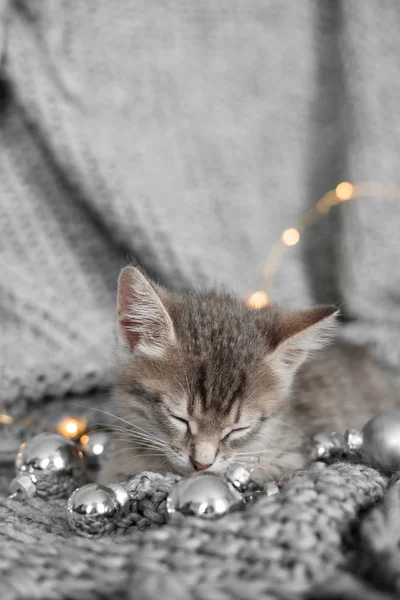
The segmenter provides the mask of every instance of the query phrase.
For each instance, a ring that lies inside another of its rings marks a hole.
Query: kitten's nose
[[[196,471],[202,471],[207,469],[212,466],[212,463],[210,464],[205,465],[197,462],[192,458],[190,459],[191,461],[193,466]]]

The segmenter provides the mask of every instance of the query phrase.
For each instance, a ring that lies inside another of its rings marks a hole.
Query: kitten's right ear
[[[124,346],[132,352],[138,352],[153,357],[161,357],[168,346],[174,343],[175,335],[172,321],[155,287],[143,274],[140,270],[129,265],[123,269],[119,277],[118,286],[118,332],[120,340]]]
[[[268,359],[276,368],[292,376],[310,354],[327,344],[332,337],[335,330],[336,320],[339,311],[333,306],[317,306],[311,309],[289,313],[278,313],[270,325],[269,337],[271,350]]]

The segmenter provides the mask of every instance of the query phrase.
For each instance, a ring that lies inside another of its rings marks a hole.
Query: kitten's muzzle
[[[197,462],[191,458],[190,459],[190,460],[193,466],[196,471],[202,471],[207,469],[211,467],[213,463],[205,465]]]

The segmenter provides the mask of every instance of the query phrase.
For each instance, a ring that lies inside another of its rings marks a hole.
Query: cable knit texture
[[[351,600],[354,590],[371,586],[372,570],[379,570],[378,586],[386,585],[396,593],[398,584],[397,533],[393,510],[398,510],[398,489],[393,486],[383,505],[368,512],[384,495],[388,480],[367,466],[340,462],[329,466],[318,464],[295,474],[285,485],[280,495],[262,499],[243,512],[232,514],[213,522],[177,515],[166,525],[165,499],[177,477],[148,472],[140,474],[127,483],[132,504],[130,514],[119,521],[115,531],[98,539],[83,539],[68,527],[65,500],[45,500],[34,498],[23,503],[0,496],[0,548],[1,568],[0,591],[6,600],[19,600],[23,598],[130,598],[152,600],[159,597],[187,600],[296,598],[319,593],[321,598],[331,597],[333,587],[327,584],[333,577],[353,581],[348,595],[339,596]],[[393,560],[376,562],[383,551],[386,556],[392,552]],[[366,512],[359,534],[356,526],[359,515]],[[385,532],[387,526],[391,527],[390,542]]]
[[[126,482],[131,501],[130,512],[118,521],[116,530],[96,539],[79,537],[68,525],[66,500],[48,500],[37,497],[23,502],[7,498],[7,488],[13,473],[12,465],[0,467],[0,597],[8,600],[49,599],[59,600],[112,598],[150,600],[162,597],[181,600],[293,600],[300,598],[318,600],[393,600],[399,596],[400,499],[398,475],[388,484],[387,478],[368,466],[338,461],[328,465],[317,463],[295,474],[285,483],[280,495],[261,499],[243,512],[231,514],[217,521],[209,522],[178,515],[166,524],[166,498],[178,476],[143,472]],[[76,411],[76,398],[51,402],[32,415],[30,427],[0,425],[0,440],[5,438],[10,448],[33,434],[41,427],[56,423],[62,415]],[[92,412],[91,406],[107,406],[107,396],[80,398],[80,411],[94,423],[102,413]]]
[[[113,376],[115,290],[118,270],[130,260],[137,261],[160,281],[176,289],[221,285],[243,295],[260,287],[263,262],[280,233],[342,180],[398,184],[400,55],[400,4],[395,0],[302,0],[185,0],[95,0],[0,0],[0,403],[14,414],[25,414],[29,401],[41,406],[30,427],[0,425],[0,454],[7,459],[14,455],[21,439],[77,410],[67,397],[109,387]],[[395,479],[385,497],[386,479],[370,467],[343,463],[305,470],[288,483],[280,497],[264,498],[247,510],[211,523],[182,518],[165,525],[165,496],[172,479],[151,473],[131,481],[132,509],[113,534],[97,540],[79,538],[67,525],[65,500],[17,502],[6,498],[11,470],[0,472],[0,597],[9,600],[93,600],[97,599],[250,600],[294,599],[381,600],[399,597],[399,484]],[[372,343],[380,357],[396,369],[399,363],[399,199],[378,196],[345,203],[303,234],[299,245],[289,249],[274,282],[271,297],[287,305],[302,307],[318,302],[338,302],[351,317],[342,334],[355,343]],[[106,407],[107,397],[99,393],[89,401]]]
[[[122,0],[111,7],[108,1],[15,0],[2,3],[1,51],[3,59],[0,123],[0,315],[1,399],[15,411],[22,410],[26,401],[107,386],[112,379],[115,290],[118,271],[130,259],[137,260],[152,274],[173,288],[225,286],[242,295],[258,288],[266,253],[281,231],[342,179],[396,183],[400,138],[397,105],[400,76],[398,23],[400,8],[396,1],[375,2],[283,1],[157,2]],[[399,351],[398,270],[389,269],[399,252],[398,199],[377,198],[345,204],[305,234],[300,244],[288,251],[271,293],[276,300],[301,307],[320,301],[344,302],[354,320],[345,334],[354,341],[374,343],[383,359],[398,365]]]

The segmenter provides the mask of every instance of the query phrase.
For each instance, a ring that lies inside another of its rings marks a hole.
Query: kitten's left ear
[[[267,360],[272,360],[275,366],[289,373],[293,374],[311,353],[330,342],[335,331],[336,319],[339,312],[335,306],[318,306],[308,310],[298,311],[287,314],[283,313],[274,319],[270,332],[270,345],[271,351]]]
[[[167,347],[175,342],[175,335],[172,320],[165,307],[160,296],[160,290],[146,278],[140,270],[129,265],[123,269],[119,277],[118,286],[118,330],[120,341],[132,352],[137,352],[152,357],[162,357]]]

